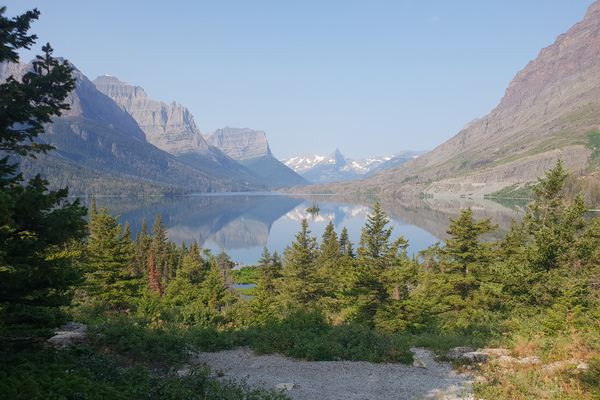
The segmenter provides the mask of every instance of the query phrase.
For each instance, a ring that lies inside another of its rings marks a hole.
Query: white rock
[[[414,355],[413,357],[414,363],[413,361],[413,366],[417,368],[422,368],[427,369],[427,365],[425,363],[421,358],[416,355]]]
[[[280,383],[275,385],[275,389],[280,390],[284,390],[289,391],[293,389],[296,385],[292,382],[287,382],[289,383]]]
[[[460,359],[473,363],[486,363],[490,356],[486,353],[482,352],[470,352],[463,354],[460,358]]]
[[[527,357],[522,359],[518,361],[521,364],[538,364],[542,363],[542,360],[537,356],[530,356],[532,357]]]

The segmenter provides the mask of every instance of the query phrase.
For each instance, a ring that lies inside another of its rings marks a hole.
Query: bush
[[[278,352],[292,357],[315,361],[349,360],[378,362],[385,361],[412,363],[412,353],[407,342],[401,336],[379,332],[358,324],[344,324],[335,326],[327,323],[321,313],[317,311],[298,311],[284,319],[271,319],[264,324],[250,327],[247,332],[249,346],[259,354],[264,354]]]

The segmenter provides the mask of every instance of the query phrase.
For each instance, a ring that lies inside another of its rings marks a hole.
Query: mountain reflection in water
[[[380,201],[394,226],[392,240],[401,235],[409,240],[408,255],[412,255],[445,238],[449,223],[448,217],[458,217],[461,208],[472,207],[475,217],[479,219],[493,217],[492,223],[500,223],[500,229],[491,239],[502,237],[508,231],[512,217],[519,221],[523,214],[523,204],[501,204],[489,200],[455,199],[403,199],[345,196],[294,196],[258,193],[197,195],[166,198],[98,198],[97,205],[104,204],[111,215],[120,215],[120,223],[128,221],[134,236],[142,228],[142,219],[146,220],[149,234],[156,216],[160,212],[168,230],[170,239],[179,245],[183,243],[189,246],[195,240],[202,247],[216,253],[223,249],[230,255],[233,261],[248,265],[256,264],[265,246],[272,252],[276,251],[280,253],[293,241],[300,228],[300,221],[307,218],[312,235],[320,239],[327,224],[332,221],[338,236],[346,226],[350,239],[356,248],[360,239],[361,231],[367,221],[366,217],[375,201]],[[318,214],[311,214],[305,210],[311,206],[317,200],[320,209]]]

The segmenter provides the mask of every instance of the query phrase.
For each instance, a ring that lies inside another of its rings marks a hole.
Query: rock
[[[413,359],[414,360],[413,365],[414,367],[419,368],[427,369],[427,365],[425,363],[421,358],[414,354]]]
[[[71,345],[82,344],[86,344],[87,340],[86,335],[87,327],[86,325],[74,322],[70,322],[60,327],[60,330],[52,337],[48,339],[47,344],[54,347],[61,348],[66,347]]]
[[[266,136],[265,132],[246,128],[242,129],[238,128],[227,127],[219,129],[206,135],[204,138],[206,142],[216,147],[228,156],[237,161],[266,156],[272,156]]]
[[[561,370],[565,370],[568,365],[579,365],[580,363],[578,360],[574,359],[571,359],[567,360],[557,361],[550,364],[546,365],[542,368],[544,371],[549,373],[553,373],[557,372]]]
[[[583,362],[579,364],[578,365],[576,369],[576,370],[581,371],[588,371],[589,369],[590,368],[588,363]]]
[[[471,347],[456,347],[451,349],[447,352],[446,356],[451,359],[459,359],[461,358],[463,354],[476,351],[478,349]]]
[[[209,146],[205,141],[192,116],[188,109],[177,103],[166,104],[148,98],[143,88],[126,83],[112,76],[105,75],[97,78],[93,82],[98,90],[112,99],[125,111],[133,117],[143,131],[148,142],[165,151],[174,155],[179,155],[187,153],[193,153],[204,155],[210,152]]]
[[[476,351],[478,352],[471,352],[465,353],[459,358],[462,360],[473,363],[486,363],[488,360],[490,356],[486,353]]]
[[[290,382],[286,383],[280,383],[275,385],[275,389],[280,390],[284,390],[288,391],[293,390],[296,386],[293,382]]]
[[[488,349],[484,349],[480,351],[491,356],[499,357],[504,356],[509,356],[510,354],[510,350],[506,349],[496,348],[492,348]]]
[[[532,357],[527,357],[519,360],[518,363],[523,364],[541,364],[542,362],[542,360],[537,356],[530,356]]]
[[[66,324],[60,327],[60,331],[56,333],[59,334],[63,332],[70,332],[85,333],[87,330],[87,325],[71,321]]]

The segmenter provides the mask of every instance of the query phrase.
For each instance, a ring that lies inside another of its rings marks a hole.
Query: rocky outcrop
[[[232,128],[228,126],[210,133],[205,136],[206,141],[219,149],[234,160],[239,161],[266,156],[272,156],[266,136],[265,132],[246,128]]]
[[[205,137],[208,143],[216,147],[228,156],[242,164],[256,174],[260,176],[273,187],[280,188],[288,188],[299,185],[307,185],[311,183],[299,175],[274,157],[269,147],[265,132],[246,128],[242,129],[238,128],[225,127],[208,134]]]
[[[175,102],[168,104],[150,99],[142,88],[122,81],[113,76],[105,75],[95,79],[94,83],[98,90],[107,95],[135,120],[144,132],[148,142],[166,152],[175,156],[181,161],[225,181],[238,180],[245,183],[241,185],[250,184],[261,190],[266,190],[273,187],[262,177],[255,174],[226,155],[218,148],[206,142],[188,109],[182,105]]]
[[[47,340],[47,344],[50,346],[59,348],[66,347],[72,345],[83,344],[87,344],[86,331],[87,333],[87,325],[79,323],[73,322],[69,322],[61,327],[60,328],[55,334],[55,335]]]
[[[145,133],[148,142],[165,151],[176,156],[188,153],[204,154],[211,151],[195,123],[194,119],[189,110],[180,104],[175,103],[167,104],[150,99],[141,87],[122,82],[114,76],[105,75],[97,78],[93,82],[96,88],[116,102],[122,109],[132,116],[140,127]]]

